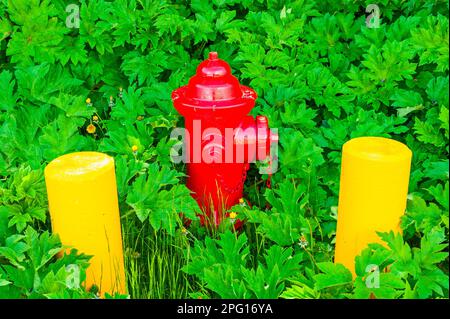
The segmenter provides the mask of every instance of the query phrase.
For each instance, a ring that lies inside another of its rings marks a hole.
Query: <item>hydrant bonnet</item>
[[[217,52],[210,52],[208,59],[200,63],[195,74],[189,81],[188,85],[179,88],[172,93],[175,108],[184,116],[192,115],[191,112],[201,110],[218,111],[220,114],[220,109],[227,109],[234,108],[233,112],[237,112],[240,114],[245,115],[253,108],[257,95],[255,91],[245,86],[241,85],[236,77],[232,75],[230,66],[224,61],[218,58]]]

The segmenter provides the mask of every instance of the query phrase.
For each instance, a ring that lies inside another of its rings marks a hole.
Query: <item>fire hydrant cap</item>
[[[201,63],[197,68],[197,72],[189,81],[186,91],[186,98],[190,99],[208,101],[213,101],[230,100],[240,98],[242,95],[242,91],[238,79],[232,75],[230,66],[224,61],[218,58],[217,52],[209,52],[209,58]]]
[[[219,108],[226,105],[229,106],[248,103],[248,100],[256,100],[256,94],[253,90],[240,84],[237,78],[232,75],[230,67],[228,63],[220,59],[217,52],[210,52],[208,59],[200,63],[194,76],[189,81],[188,85],[175,90],[171,96],[174,101],[180,98],[185,103],[194,107],[207,107],[212,105]]]
[[[196,74],[202,78],[207,77],[219,78],[220,77],[225,77],[230,74],[231,74],[231,70],[228,64],[224,61],[218,58],[218,52],[209,52],[209,58],[201,63],[197,68]],[[237,79],[233,77],[233,81],[237,81]]]

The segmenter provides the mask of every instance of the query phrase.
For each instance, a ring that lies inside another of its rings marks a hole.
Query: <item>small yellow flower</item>
[[[89,98],[86,99],[86,104],[91,104],[91,99]]]
[[[229,215],[230,219],[236,219],[237,215],[237,213],[235,212],[231,212]]]
[[[138,146],[134,145],[133,144],[132,148],[131,148],[134,153],[136,153],[138,150]]]
[[[187,235],[188,232],[186,228],[182,227],[184,228],[181,228],[181,232],[183,235]]]
[[[99,120],[98,116],[94,115],[92,119],[93,119],[94,122],[97,122]]]
[[[91,124],[90,123],[87,127],[86,131],[90,134],[94,134],[96,132],[96,128],[95,125]]]
[[[245,202],[243,198],[240,198],[239,201],[240,204],[244,204]]]

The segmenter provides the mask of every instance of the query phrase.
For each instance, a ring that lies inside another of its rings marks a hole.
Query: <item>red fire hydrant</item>
[[[209,52],[209,58],[198,65],[196,74],[190,79],[188,84],[173,91],[172,99],[175,109],[185,118],[184,147],[185,155],[183,159],[187,164],[187,186],[193,192],[193,196],[205,213],[201,218],[202,223],[219,225],[223,219],[225,211],[238,203],[243,194],[243,187],[250,162],[266,160],[270,156],[271,145],[278,142],[278,135],[269,130],[267,117],[263,116],[254,117],[247,115],[254,106],[257,95],[255,91],[248,87],[241,85],[236,77],[231,74],[231,69],[227,63],[219,58],[217,52]]]

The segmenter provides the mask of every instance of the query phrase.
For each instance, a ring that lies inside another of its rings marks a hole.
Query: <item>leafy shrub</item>
[[[123,225],[129,293],[135,297],[325,298],[421,298],[448,297],[448,194],[449,190],[448,1],[378,0],[381,16],[380,28],[367,28],[365,8],[371,1],[192,0],[188,1],[117,0],[80,0],[80,28],[66,27],[68,0],[0,0],[0,297],[88,297],[93,295],[66,286],[67,264],[86,266],[87,256],[70,254],[58,260],[54,255],[62,248],[57,238],[51,236],[42,168],[55,157],[74,151],[95,150],[108,153],[116,158],[118,188]],[[170,91],[185,84],[211,49],[219,52],[221,58],[229,62],[239,81],[256,89],[259,97],[252,113],[268,115],[272,127],[280,128],[280,170],[272,176],[271,189],[253,166],[245,185],[245,197],[253,204],[232,208],[247,221],[241,234],[231,232],[230,218],[214,233],[199,226],[194,214],[199,211],[184,185],[184,167],[172,165],[168,156],[174,142],[168,138],[171,128],[183,125],[170,100]],[[339,183],[340,151],[345,140],[366,135],[390,137],[405,143],[414,151],[407,212],[402,222],[403,235],[381,234],[387,246],[371,245],[356,258],[357,276],[355,280],[344,266],[332,264]],[[382,287],[372,290],[364,284],[369,274],[359,266],[369,262],[380,265]],[[178,212],[182,211],[194,221],[186,231]]]

